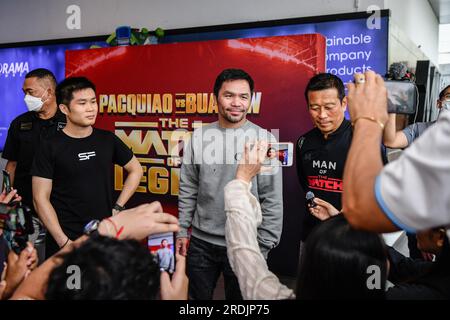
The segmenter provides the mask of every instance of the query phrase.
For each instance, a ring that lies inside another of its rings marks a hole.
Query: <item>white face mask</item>
[[[38,112],[42,107],[44,103],[42,100],[42,97],[40,98],[35,97],[28,94],[27,94],[24,99],[25,103],[26,104],[29,111],[33,111]]]
[[[444,110],[450,111],[450,100],[444,100],[442,103],[442,109],[446,109]]]

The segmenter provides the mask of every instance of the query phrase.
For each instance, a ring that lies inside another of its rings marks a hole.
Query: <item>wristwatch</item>
[[[100,220],[94,219],[96,220],[91,220],[90,222],[86,224],[83,230],[84,234],[87,235],[98,235],[98,228],[100,224]]]
[[[113,209],[118,210],[116,211],[121,211],[125,210],[125,206],[120,206],[119,204],[115,203],[115,206],[114,204]]]

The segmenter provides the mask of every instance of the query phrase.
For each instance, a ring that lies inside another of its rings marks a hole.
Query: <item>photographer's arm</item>
[[[387,106],[387,91],[381,77],[370,70],[365,75],[365,82],[356,85],[352,83],[347,84],[348,90],[348,104],[351,118],[354,123],[354,128],[352,141],[345,165],[344,174],[344,191],[342,196],[343,214],[353,227],[378,232],[392,232],[398,230],[379,207],[375,197],[374,187],[376,177],[383,168],[379,145],[383,134],[379,121],[383,125],[388,121]],[[375,121],[366,120],[369,118],[376,119]]]
[[[82,236],[75,241],[70,243],[69,243],[62,249],[48,259],[43,262],[40,266],[30,273],[28,277],[23,281],[14,293],[10,300],[45,300],[45,294],[47,290],[48,282],[51,272],[63,262],[64,255],[70,252],[81,245],[85,241],[89,238],[86,236]]]
[[[408,141],[403,131],[396,131],[396,114],[392,113],[393,114],[389,114],[388,122],[386,122],[383,134],[383,142],[385,146],[390,148],[397,149],[404,148],[408,146]]]
[[[33,203],[39,217],[58,245],[60,247],[64,246],[67,242],[68,238],[62,229],[59,223],[57,215],[54,208],[50,202],[50,198],[52,187],[52,180],[40,177],[34,176],[33,175],[32,179]]]

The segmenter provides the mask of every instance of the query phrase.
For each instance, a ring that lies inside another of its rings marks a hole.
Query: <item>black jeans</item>
[[[228,260],[226,247],[215,245],[191,236],[187,258],[187,274],[189,278],[189,299],[194,300],[211,300],[219,277],[222,271],[224,278],[225,298],[228,300],[242,300],[242,296],[240,290],[238,281],[232,270]]]

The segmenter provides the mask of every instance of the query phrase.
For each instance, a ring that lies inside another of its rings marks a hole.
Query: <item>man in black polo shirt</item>
[[[48,138],[64,127],[66,123],[66,117],[57,107],[55,94],[56,84],[56,79],[52,72],[46,69],[40,68],[30,71],[25,77],[23,87],[23,91],[25,95],[25,102],[29,111],[22,114],[13,120],[9,128],[7,137],[3,152],[2,157],[7,160],[6,169],[10,174],[12,183],[14,187],[22,197],[22,202],[31,208],[36,222],[37,217],[33,207],[31,183],[31,167],[36,152],[39,148],[40,140]],[[35,222],[35,234],[29,238],[32,241],[36,240],[39,231]]]
[[[345,119],[345,112],[347,105],[344,86],[342,80],[333,74],[323,73],[311,78],[305,90],[305,96],[308,106],[308,110],[315,128],[311,130],[298,139],[296,150],[297,156],[297,171],[300,183],[305,193],[311,191],[319,198],[330,203],[339,210],[341,209],[342,181],[344,167],[352,136],[351,123]],[[320,221],[311,214],[304,208],[301,235],[301,240],[305,241],[310,232]]]
[[[306,133],[298,139],[296,148],[297,168],[298,177],[304,192],[312,191],[317,197],[333,205],[339,212],[342,208],[341,199],[343,188],[343,172],[352,139],[353,131],[351,123],[345,119],[345,112],[347,105],[344,84],[340,78],[330,73],[322,73],[311,78],[305,90],[305,96],[308,106],[308,110],[315,128]],[[312,215],[306,207],[303,211],[301,237],[304,242],[312,229],[322,221]],[[384,163],[387,163],[385,148],[382,144],[380,150]]]

